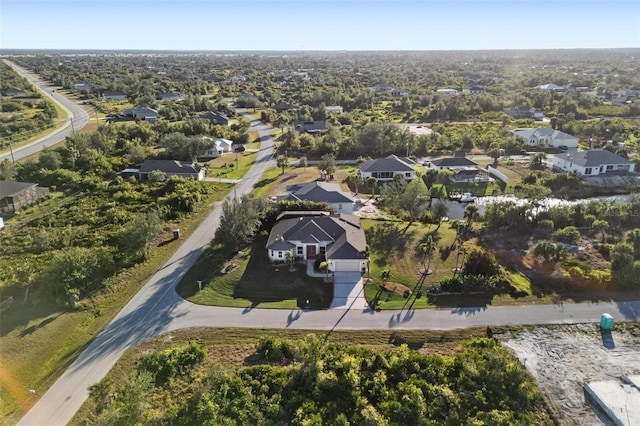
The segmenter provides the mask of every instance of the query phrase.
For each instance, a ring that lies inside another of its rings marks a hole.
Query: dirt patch
[[[514,352],[536,379],[540,387],[555,406],[563,424],[572,425],[598,425],[602,424],[584,400],[583,385],[587,382],[599,380],[611,380],[625,374],[640,374],[640,362],[638,358],[640,351],[640,337],[622,329],[615,329],[609,337],[601,334],[597,324],[580,324],[543,327],[537,327],[505,340],[504,344]]]
[[[393,282],[386,282],[379,285],[382,287],[387,291],[391,292],[395,292],[401,295],[404,295],[407,291],[410,296],[412,290],[408,287],[402,284]]]

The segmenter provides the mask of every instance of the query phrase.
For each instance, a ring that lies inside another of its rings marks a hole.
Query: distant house
[[[456,89],[448,88],[442,88],[444,89],[439,89],[438,88],[437,93],[449,95],[458,95],[459,93],[460,92]]]
[[[300,201],[327,202],[335,213],[340,213],[353,214],[353,199],[351,195],[342,191],[338,184],[319,182],[312,182],[306,184],[294,187],[289,195],[280,198],[289,201]]]
[[[142,120],[150,122],[155,122],[158,118],[158,112],[155,110],[145,106],[141,107],[137,107],[123,110],[123,117],[133,118],[137,120]]]
[[[412,180],[415,176],[415,162],[410,159],[393,155],[387,156],[389,157],[378,159],[371,159],[366,161],[360,165],[360,174],[363,180],[374,178],[378,181],[388,181],[393,180],[396,175],[400,175],[406,180]]]
[[[183,94],[170,92],[171,93],[161,93],[156,96],[156,99],[160,101],[179,101],[184,99],[185,97]]]
[[[43,196],[49,194],[49,188],[40,188],[37,183],[32,183],[8,181],[0,181],[0,212],[13,214],[23,207],[30,204]]]
[[[389,85],[385,84],[378,84],[370,88],[370,91],[375,92],[373,93],[388,92],[394,89],[393,88],[393,87]]]
[[[558,92],[562,92],[566,90],[565,86],[555,85],[557,84],[551,83],[547,83],[549,84],[540,85],[535,87],[536,89],[549,91]]]
[[[389,90],[389,93],[393,96],[399,97],[408,96],[410,92],[408,90],[402,89],[394,89],[396,88]]]
[[[517,119],[522,118],[528,118],[533,119],[537,121],[543,121],[544,117],[544,114],[542,110],[527,106],[517,106],[505,109],[504,112],[512,117]]]
[[[324,254],[330,272],[344,272],[353,271],[361,272],[367,269],[368,265],[366,242],[365,234],[358,217],[352,215],[342,214],[327,215],[323,212],[313,212],[317,215],[308,215],[312,212],[305,212],[299,217],[290,217],[292,212],[287,212],[289,217],[277,220],[270,233],[266,246],[268,257],[271,262],[285,261],[287,252],[291,253],[295,258],[310,261],[314,261],[317,255]]]
[[[292,123],[293,128],[299,133],[307,133],[314,134],[325,133],[327,130],[326,123],[323,119],[319,121],[297,121]]]
[[[213,139],[206,136],[202,138],[213,141],[213,146],[200,155],[199,159],[205,160],[208,159],[217,158],[223,156],[225,152],[231,152],[233,149],[233,141],[221,138]]]
[[[274,110],[279,113],[289,111],[297,111],[297,107],[295,105],[288,103],[279,103],[273,106]]]
[[[478,164],[471,160],[465,157],[445,157],[447,158],[442,158],[424,161],[423,165],[429,169],[438,170],[438,171],[447,169],[452,170],[463,169],[467,169],[472,167],[477,168]]]
[[[247,78],[244,76],[240,74],[236,74],[231,76],[225,81],[235,84],[237,84],[246,82]]]
[[[93,88],[93,87],[90,83],[82,82],[76,82],[78,83],[74,83],[74,89],[80,92],[91,92]]]
[[[125,100],[127,99],[127,95],[121,92],[113,91],[105,91],[103,92],[102,93],[102,98],[108,100]]]
[[[342,113],[344,109],[343,108],[342,106],[337,106],[326,106],[325,108],[325,112],[328,113]]]
[[[176,160],[145,160],[142,164],[139,169],[126,169],[131,173],[137,171],[138,179],[142,181],[147,180],[150,172],[155,171],[161,171],[169,178],[174,176],[202,180],[205,175],[205,169],[196,163],[190,162],[183,162]]]
[[[554,171],[569,172],[575,171],[584,176],[596,176],[604,173],[619,172],[634,172],[635,163],[607,150],[597,149],[596,150],[580,151],[572,153],[561,153],[554,156],[552,161]]]
[[[510,131],[514,136],[528,145],[543,148],[551,147],[558,148],[577,148],[578,144],[578,138],[572,135],[550,128],[524,128]]]
[[[229,125],[229,118],[225,115],[222,113],[214,111],[208,111],[201,116],[201,118],[208,120],[213,124],[220,125]]]
[[[478,94],[483,95],[487,93],[485,88],[483,87],[485,86],[468,84],[467,85],[463,85],[462,92],[464,94]]]
[[[23,95],[27,93],[27,92],[21,89],[13,88],[9,88],[2,90],[1,94],[4,96],[11,97]]]

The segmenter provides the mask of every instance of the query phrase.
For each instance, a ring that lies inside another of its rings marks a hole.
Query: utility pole
[[[13,164],[15,165],[15,161],[14,154],[12,148],[12,142],[10,137],[8,140],[8,142],[10,150],[10,152]]]

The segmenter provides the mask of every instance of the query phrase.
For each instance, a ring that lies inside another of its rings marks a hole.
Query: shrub
[[[139,359],[138,369],[141,371],[146,371],[152,374],[157,385],[163,385],[170,377],[187,374],[192,368],[203,360],[206,354],[206,349],[193,341],[185,345],[149,354],[144,355]]]
[[[558,240],[563,242],[572,244],[576,242],[580,238],[580,233],[575,226],[568,226],[559,230],[554,233],[554,237]]]

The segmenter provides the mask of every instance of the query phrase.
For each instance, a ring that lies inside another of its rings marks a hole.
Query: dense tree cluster
[[[197,368],[203,351],[194,344],[143,356],[137,369],[118,384],[105,379],[91,389],[93,411],[82,424],[169,424],[182,425],[205,424],[271,424],[275,425],[340,424],[382,425],[475,424],[511,425],[516,424],[553,424],[540,393],[518,360],[497,342],[490,339],[476,339],[466,342],[460,352],[450,356],[426,355],[411,351],[404,345],[395,350],[383,351],[323,343],[317,336],[310,335],[304,340],[292,341],[266,336],[258,343],[252,366],[234,369],[221,366]],[[170,359],[170,369],[165,366],[159,359]]]

